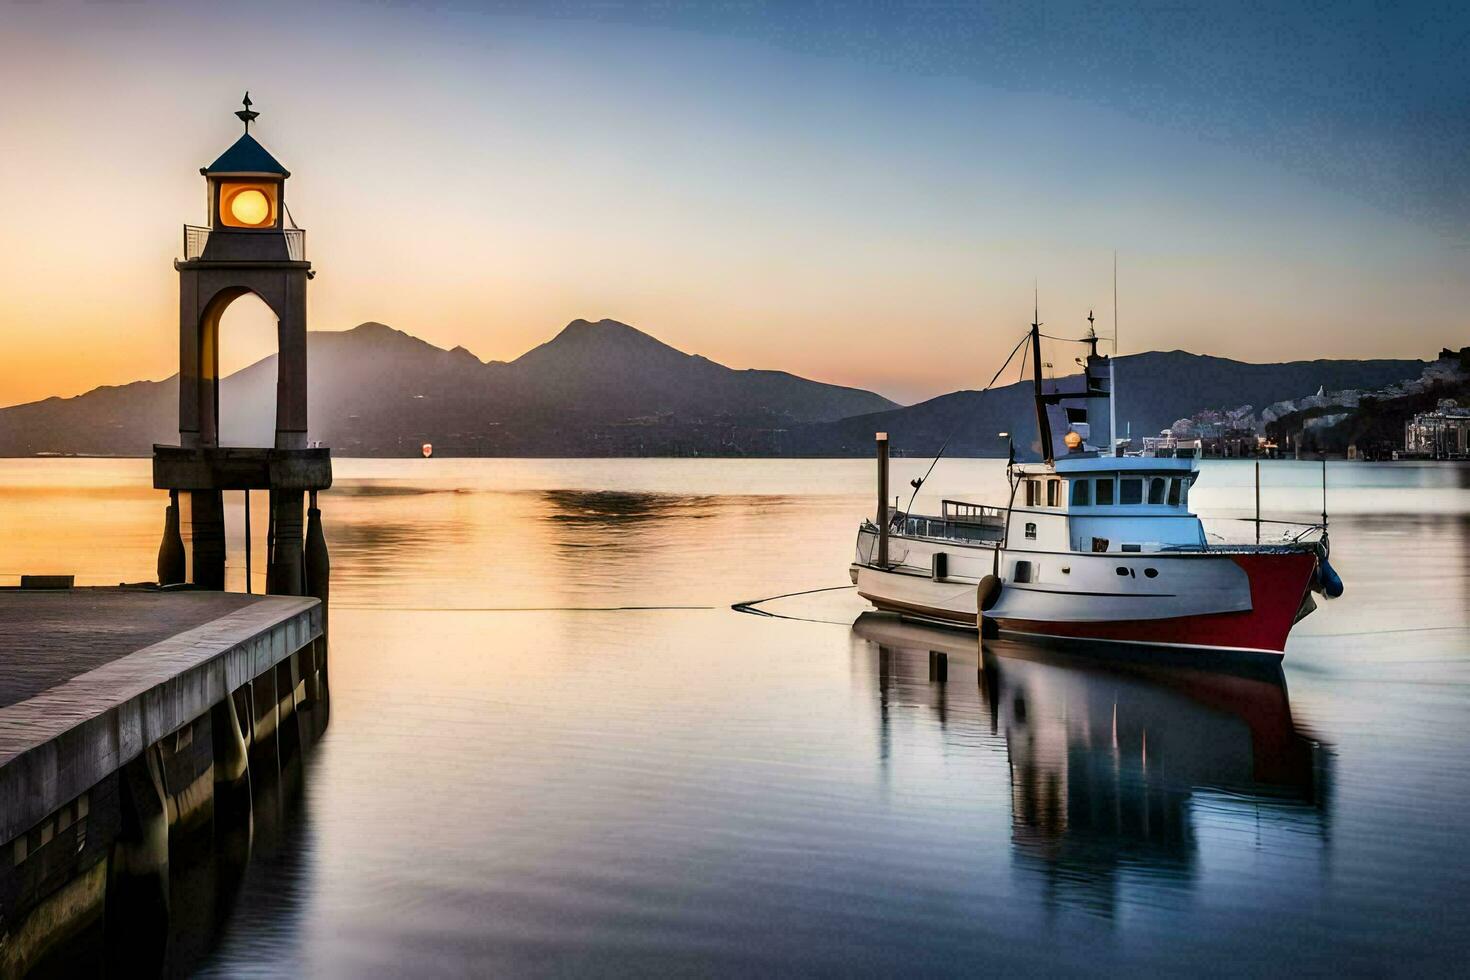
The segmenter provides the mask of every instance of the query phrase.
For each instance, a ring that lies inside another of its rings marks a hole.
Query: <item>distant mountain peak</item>
[[[604,339],[617,338],[642,338],[652,341],[656,339],[632,326],[610,318],[604,318],[594,322],[579,318],[571,321],[552,339],[552,343],[564,340]]]
[[[525,353],[513,363],[523,366],[554,362],[563,366],[577,364],[589,370],[647,362],[688,361],[691,356],[632,326],[610,318],[604,318],[595,322],[579,318],[571,321],[550,340]]]
[[[401,333],[403,332],[377,321],[365,321],[352,328],[348,329],[345,333],[360,334],[369,335],[375,333]]]

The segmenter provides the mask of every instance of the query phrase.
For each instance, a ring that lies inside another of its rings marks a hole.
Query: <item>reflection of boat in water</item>
[[[1178,665],[1161,665],[1153,659],[1128,662],[1015,640],[977,642],[950,631],[911,624],[870,612],[854,623],[854,633],[875,655],[885,727],[893,706],[923,702],[896,692],[944,684],[942,722],[947,729],[961,722],[955,699],[974,691],[980,735],[1002,740],[1009,765],[1013,856],[1017,867],[1041,873],[1049,899],[1110,913],[1121,883],[1147,881],[1151,887],[1189,885],[1197,875],[1197,825],[1204,821],[1219,835],[1222,826],[1233,834],[1244,823],[1257,838],[1278,829],[1294,850],[1305,841],[1326,842],[1327,752],[1293,723],[1284,677],[1277,661],[1247,661],[1230,670],[1200,670],[1180,654]],[[965,662],[979,667],[974,676],[955,667]],[[975,685],[957,683],[971,675]]]

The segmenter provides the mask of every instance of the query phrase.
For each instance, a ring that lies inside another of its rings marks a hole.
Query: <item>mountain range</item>
[[[1035,439],[1029,381],[983,392],[961,391],[905,407],[870,391],[815,382],[780,371],[738,370],[677,350],[624,323],[574,320],[550,340],[510,362],[482,361],[461,346],[448,351],[379,323],[308,335],[311,435],[342,456],[416,456],[427,441],[439,456],[854,455],[870,453],[874,431],[888,430],[896,453],[930,454],[953,432],[950,452],[959,455],[1003,455],[1006,447],[996,432],[1013,432],[1019,448]],[[1376,388],[1420,375],[1425,362],[1410,360],[1329,361],[1253,364],[1171,350],[1117,358],[1120,429],[1126,418],[1137,433],[1150,433],[1205,408],[1268,404],[1318,389]],[[148,455],[154,443],[177,443],[177,378],[98,388],[73,398],[54,398],[0,409],[0,457],[44,454]],[[222,444],[270,446],[276,367],[274,354],[224,379],[221,385]]]

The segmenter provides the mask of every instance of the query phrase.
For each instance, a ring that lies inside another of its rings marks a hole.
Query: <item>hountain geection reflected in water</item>
[[[1281,664],[1257,660],[1208,665],[1104,660],[1080,651],[1015,639],[977,641],[958,632],[913,624],[882,614],[865,613],[854,624],[852,632],[869,655],[875,655],[884,765],[891,765],[887,743],[893,713],[929,710],[948,738],[952,698],[978,699],[979,718],[988,719],[988,737],[1002,741],[1009,765],[1013,862],[1019,874],[1036,879],[1047,906],[1071,906],[1111,919],[1119,912],[1124,887],[1166,895],[1192,889],[1200,875],[1200,844],[1194,827],[1202,809],[1224,820],[1288,828],[1292,847],[1309,848],[1325,859],[1330,848],[1330,751],[1294,723]]]

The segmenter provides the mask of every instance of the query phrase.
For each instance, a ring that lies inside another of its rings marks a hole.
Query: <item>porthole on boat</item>
[[[1158,570],[1150,567],[1151,568],[1145,568],[1144,573],[1146,577],[1150,578],[1154,578],[1158,576]]]
[[[1130,573],[1127,567],[1123,566],[1118,566],[1116,569],[1116,575],[1123,577],[1127,577]]]

